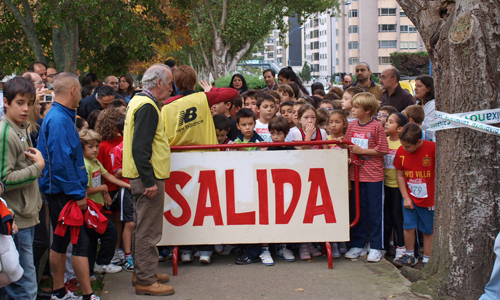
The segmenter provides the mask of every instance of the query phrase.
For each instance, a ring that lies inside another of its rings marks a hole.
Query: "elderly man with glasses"
[[[399,71],[395,68],[388,68],[383,70],[380,77],[380,82],[381,86],[384,90],[380,99],[381,101],[381,106],[388,105],[395,107],[399,111],[397,112],[402,112],[407,106],[415,104],[415,98],[407,91],[402,88],[399,83],[400,79],[400,75]]]

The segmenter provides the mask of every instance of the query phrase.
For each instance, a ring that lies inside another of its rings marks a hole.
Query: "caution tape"
[[[436,118],[439,118],[450,122],[454,124],[461,125],[457,127],[465,127],[469,128],[486,133],[500,135],[500,128],[494,126],[488,125],[485,123],[474,121],[461,117],[456,114],[450,114],[438,111],[436,111],[435,114]]]
[[[500,108],[497,109],[485,110],[454,114],[448,114],[457,117],[465,118],[465,119],[476,122],[478,121],[485,124],[493,124],[500,123]],[[459,123],[452,123],[451,121],[444,119],[437,119],[428,124],[425,126],[425,130],[430,131],[437,131],[447,129],[460,128],[465,126]]]

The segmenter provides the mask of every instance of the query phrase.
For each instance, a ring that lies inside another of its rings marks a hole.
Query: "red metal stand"
[[[178,257],[179,247],[177,246],[175,246],[173,252],[172,258],[173,270],[173,276],[177,276],[178,274]]]

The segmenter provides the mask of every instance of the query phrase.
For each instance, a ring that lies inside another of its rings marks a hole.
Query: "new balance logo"
[[[182,125],[190,122],[196,119],[197,117],[197,113],[196,115],[197,109],[196,107],[192,107],[188,109],[180,112],[179,117],[178,126],[182,126]]]

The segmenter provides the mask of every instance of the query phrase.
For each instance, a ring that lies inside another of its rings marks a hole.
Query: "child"
[[[353,259],[362,256],[366,254],[365,242],[368,235],[367,229],[368,221],[370,226],[370,244],[371,248],[367,260],[370,262],[379,262],[383,256],[383,236],[382,232],[383,226],[383,182],[384,178],[383,165],[383,156],[388,153],[388,145],[386,136],[383,128],[380,123],[372,119],[379,107],[379,102],[372,93],[363,92],[356,95],[352,101],[352,117],[357,119],[348,124],[345,139],[355,144],[349,146],[351,153],[359,155],[359,159],[365,162],[359,166],[359,178],[360,214],[358,224],[351,229],[351,248],[345,255],[346,258]],[[354,186],[354,164],[349,165],[349,178]],[[343,95],[351,95],[350,88]],[[351,199],[354,199],[354,188],[352,190]]]
[[[214,126],[215,128],[218,141],[219,144],[227,144],[232,143],[230,138],[227,137],[227,133],[230,131],[229,124],[229,119],[224,115],[219,114],[213,116]]]
[[[242,99],[240,95],[239,95],[234,99],[232,101],[232,107],[230,111],[230,114],[233,119],[237,118],[236,117],[236,113],[242,108],[243,103]]]
[[[329,119],[329,135],[327,140],[334,140],[341,141],[343,140],[348,123],[344,113],[342,110],[335,110],[330,114]],[[338,145],[334,144],[327,147],[330,149],[342,149]]]
[[[265,142],[272,142],[271,136],[269,132],[268,125],[270,121],[276,114],[276,107],[275,100],[270,94],[264,93],[260,93],[256,95],[257,99],[257,108],[260,118],[256,121],[255,130],[261,137]]]
[[[251,89],[241,94],[241,96],[243,100],[243,108],[247,108],[253,110],[254,114],[257,119],[259,118],[259,114],[257,104],[257,97],[256,95],[258,91],[253,89]]]
[[[259,134],[255,133],[255,116],[254,112],[250,109],[246,108],[243,108],[238,111],[237,115],[237,124],[238,128],[242,133],[233,143],[258,143],[264,141]],[[244,149],[239,147],[238,151],[257,151],[259,147],[248,147]]]
[[[321,108],[317,108],[319,109],[316,109],[317,115],[317,120],[318,128],[323,129],[328,133],[329,129],[328,128],[328,122],[330,114],[329,113],[326,109]]]
[[[229,126],[229,131],[225,134],[228,135],[229,139],[232,140],[236,139],[237,137],[240,133],[236,125],[236,120],[231,116],[230,112],[232,108],[232,101],[228,101],[224,102],[220,102],[215,104],[211,106],[211,112],[212,116],[219,115],[223,115],[227,117],[228,118]],[[239,95],[237,96],[241,98]]]
[[[130,185],[118,179],[106,171],[106,170],[97,159],[99,151],[99,144],[101,141],[101,136],[93,130],[87,129],[80,131],[80,140],[82,144],[84,160],[88,176],[87,198],[93,200],[95,203],[103,205],[111,205],[112,200],[109,195],[107,184],[102,184],[101,177],[116,185],[130,189]],[[89,231],[89,265],[92,266],[95,259],[94,273],[116,273],[122,271],[121,267],[110,263],[112,256],[110,253],[114,253],[117,235],[116,227],[110,222],[108,222],[108,228],[101,238],[101,247],[99,251],[99,256],[96,260],[97,242],[98,237],[95,232]]]
[[[418,125],[409,123],[404,126],[399,135],[402,146],[397,151],[394,161],[394,165],[397,170],[397,180],[404,204],[403,211],[404,221],[403,225],[406,250],[406,254],[393,262],[397,266],[415,265],[416,261],[414,253],[415,239],[415,229],[419,230],[423,233],[424,245],[424,256],[422,264],[424,268],[430,257],[432,248],[433,238],[434,203],[435,185],[435,143],[428,141],[422,140],[422,131]]]
[[[4,182],[6,190],[3,196],[8,206],[14,213],[14,221],[18,228],[16,246],[19,252],[19,262],[24,271],[20,279],[5,287],[6,298],[13,299],[35,299],[37,295],[37,279],[33,253],[34,228],[39,222],[39,213],[42,203],[39,190],[38,180],[46,164],[42,155],[33,145],[30,136],[27,131],[29,125],[27,121],[30,111],[35,110],[36,89],[29,80],[22,77],[15,77],[4,84],[3,110],[5,114],[0,123],[0,127],[2,131],[0,138],[2,161],[2,167],[0,171],[0,179]]]
[[[294,102],[290,101],[287,101],[283,102],[280,108],[280,112],[281,116],[285,117],[289,123],[289,129],[295,126],[294,121],[294,114],[293,110]]]
[[[347,118],[349,122],[353,121],[356,117],[353,117],[352,107],[352,100],[354,96],[364,91],[361,88],[357,87],[351,87],[344,91],[342,100],[341,105],[343,110],[347,112],[348,112]],[[373,114],[375,113],[374,111]]]
[[[384,206],[384,247],[387,252],[391,249],[390,240],[394,228],[394,242],[396,246],[396,253],[394,261],[398,259],[404,255],[406,250],[404,244],[403,225],[402,198],[399,189],[396,176],[396,170],[394,166],[394,159],[397,151],[401,144],[399,140],[399,134],[408,121],[406,117],[400,113],[395,112],[388,117],[385,126],[385,130],[389,147],[389,153],[384,156],[384,193],[385,197]]]
[[[279,115],[280,113],[280,108],[283,101],[281,97],[280,93],[274,90],[269,90],[264,92],[270,95],[275,99],[276,109],[276,115]]]
[[[425,117],[425,114],[423,108],[419,105],[411,105],[407,107],[406,107],[402,113],[408,118],[409,122],[414,123],[416,123],[420,128],[422,125],[422,123]]]
[[[324,99],[325,95],[325,94],[324,90],[320,89],[316,89],[318,90],[313,91],[313,96],[320,97],[318,98]]]
[[[307,141],[322,140],[326,140],[328,135],[324,129],[319,129],[317,122],[317,113],[313,106],[309,104],[303,104],[298,111],[299,127],[295,127],[290,130],[290,134],[293,141]],[[304,149],[327,149],[326,145],[305,145],[301,147]]]
[[[331,113],[334,109],[334,105],[332,101],[328,100],[322,100],[320,103],[319,108],[323,108],[330,112]]]
[[[281,100],[284,102],[289,101],[294,98],[294,92],[292,88],[287,84],[279,84],[276,90],[281,96]]]
[[[285,142],[285,138],[288,134],[290,129],[288,120],[282,116],[275,116],[270,122],[268,126],[271,136],[273,142]],[[292,146],[271,146],[267,149],[271,151],[274,150],[297,150]]]
[[[377,114],[377,119],[381,124],[384,127],[387,121],[388,116],[389,116],[392,114],[397,112],[397,110],[396,108],[392,106],[387,105],[385,106],[380,107],[379,111]]]

